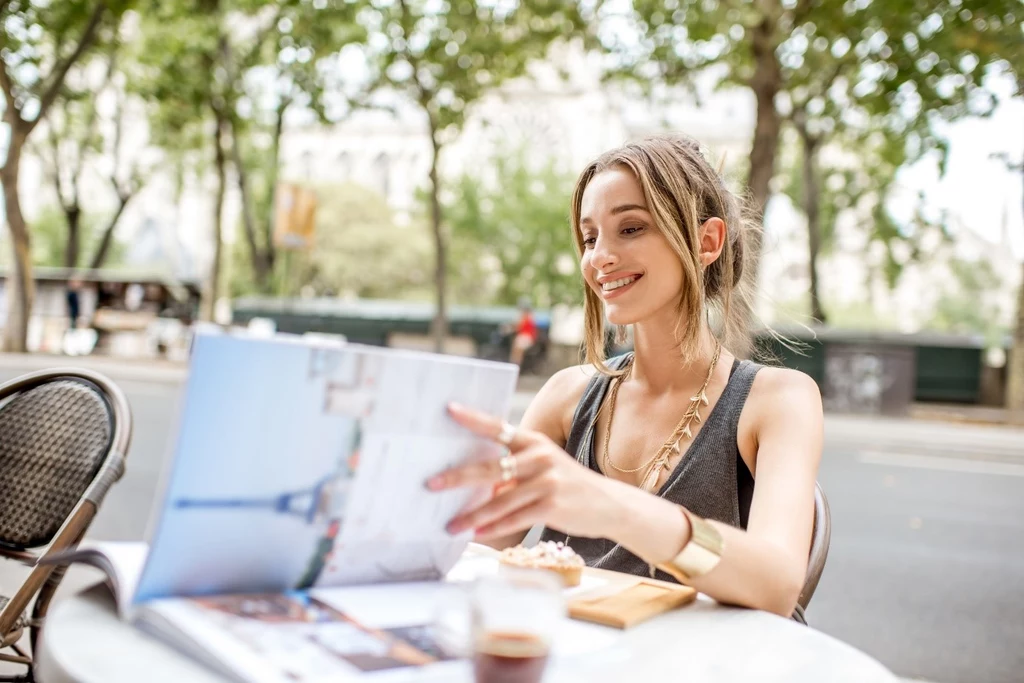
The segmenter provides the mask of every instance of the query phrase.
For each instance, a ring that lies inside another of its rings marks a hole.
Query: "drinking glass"
[[[540,683],[548,660],[556,630],[566,614],[566,606],[559,577],[548,571],[503,567],[498,574],[480,579],[474,584],[470,594],[471,636],[473,663],[476,683]]]

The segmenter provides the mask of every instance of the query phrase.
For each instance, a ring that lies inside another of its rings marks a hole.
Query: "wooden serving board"
[[[695,601],[697,591],[691,587],[664,581],[593,568],[586,568],[583,575],[603,579],[603,585],[592,590],[569,596],[568,604],[570,616],[575,619],[591,622],[622,629],[628,628],[663,613]]]
[[[664,581],[606,570],[587,567],[583,571],[582,586],[565,590],[569,613],[572,618],[622,629],[628,628],[663,613],[690,603],[696,599],[697,591],[691,587]],[[484,557],[497,559],[499,553],[492,548],[471,542],[465,553],[469,556]]]

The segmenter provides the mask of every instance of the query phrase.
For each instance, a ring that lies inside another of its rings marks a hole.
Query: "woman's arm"
[[[767,400],[760,401],[755,426],[757,438],[756,482],[747,531],[711,521],[722,536],[725,548],[720,561],[710,573],[693,579],[689,584],[719,601],[762,609],[786,616],[792,613],[805,581],[814,516],[814,488],[822,447],[823,416],[819,389],[808,376],[794,371],[764,370],[765,386],[759,388]],[[612,520],[608,536],[645,560],[658,564],[675,557],[690,538],[689,523],[676,505],[618,481],[607,480],[616,490],[605,498],[613,507],[613,513],[602,515]]]
[[[823,418],[819,392],[812,379],[801,373],[783,370],[764,370],[754,384],[762,398],[754,403],[753,429],[757,439],[756,482],[747,531],[713,522],[725,541],[721,560],[714,569],[690,582],[695,588],[722,602],[766,610],[788,617],[793,612],[805,579],[813,520],[813,495],[822,442]],[[517,432],[511,444],[518,474],[517,484],[480,507],[457,517],[448,526],[453,534],[472,527],[482,541],[522,531],[537,523],[544,523],[572,536],[610,538],[653,565],[673,559],[690,539],[689,523],[678,505],[582,467],[547,436],[524,429]],[[475,462],[438,474],[427,483],[434,490],[500,481],[501,470],[497,462]],[[501,432],[500,420],[455,406],[450,411],[458,422],[476,433],[494,438]]]

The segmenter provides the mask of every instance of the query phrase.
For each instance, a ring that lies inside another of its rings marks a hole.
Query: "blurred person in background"
[[[610,151],[588,165],[577,181],[570,208],[572,229],[585,285],[585,364],[558,371],[536,395],[517,430],[495,417],[452,404],[448,410],[458,424],[508,447],[501,459],[470,462],[437,474],[426,483],[431,490],[503,484],[489,501],[450,520],[450,533],[473,532],[475,538],[501,549],[521,542],[532,525],[544,525],[542,539],[564,543],[592,566],[688,584],[721,602],[760,609],[804,620],[797,603],[806,578],[814,517],[814,493],[823,440],[822,402],[816,383],[804,373],[743,360],[750,348],[751,291],[748,240],[757,239],[760,227],[744,219],[743,208],[691,138],[660,135]],[[604,320],[633,329],[633,351],[606,360]]]
[[[538,327],[532,313],[532,307],[528,299],[523,298],[519,300],[520,317],[516,324],[510,350],[510,362],[521,366],[526,353],[538,341]]]
[[[71,279],[68,283],[66,294],[67,313],[69,320],[69,329],[73,330],[77,328],[80,312],[81,302],[80,293],[82,286],[81,280],[75,279]]]

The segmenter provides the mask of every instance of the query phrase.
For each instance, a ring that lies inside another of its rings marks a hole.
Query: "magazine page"
[[[469,540],[469,533],[452,538],[443,527],[475,494],[470,491],[428,492],[423,485],[428,476],[470,457],[499,457],[496,444],[468,434],[447,416],[446,405],[453,400],[493,414],[505,414],[516,383],[517,367],[508,364],[356,345],[333,345],[290,337],[254,338],[201,334],[196,337],[180,418],[178,439],[163,501],[135,602],[170,596],[272,592],[316,586],[439,578],[451,568]]]
[[[144,542],[102,541],[84,541],[77,548],[57,553],[42,559],[39,564],[53,564],[62,565],[75,563],[89,565],[103,572],[113,595],[121,618],[125,618],[131,603],[148,554],[148,544]]]
[[[350,680],[439,682],[468,681],[472,679],[469,657],[470,619],[467,587],[445,582],[411,582],[295,591],[279,594],[248,594],[155,600],[140,606],[135,624],[168,644],[233,680],[263,683],[301,683]],[[620,631],[564,618],[557,624],[551,666],[560,672],[557,680],[590,680],[586,677],[565,676],[621,642]]]
[[[453,571],[446,582],[388,584],[317,589],[310,592],[315,599],[367,627],[392,632],[419,631],[430,635],[431,641],[451,655],[466,658],[470,657],[470,597],[473,585],[453,576]],[[554,640],[551,652],[553,665],[572,668],[621,642],[621,631],[572,619],[567,614],[554,625]],[[581,594],[598,594],[607,582],[597,579],[578,587],[565,589],[563,594],[568,601]],[[488,575],[487,569],[479,572],[469,569],[477,577]]]
[[[375,681],[449,681],[462,679],[468,664],[434,637],[435,630],[429,622],[372,628],[303,590],[279,594],[250,594],[154,600],[141,607],[137,625],[234,680],[262,683],[310,683],[367,679]]]

